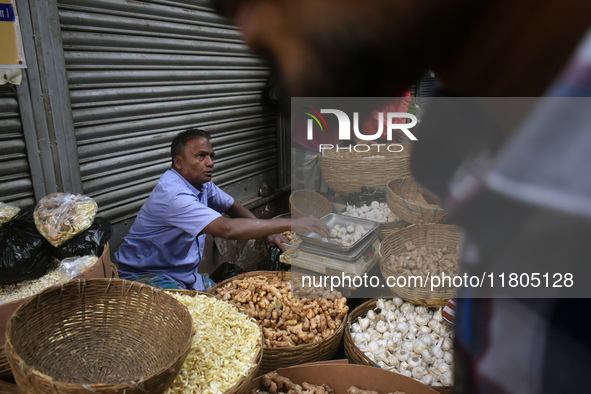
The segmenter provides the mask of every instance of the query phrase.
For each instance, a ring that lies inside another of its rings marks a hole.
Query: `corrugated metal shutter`
[[[35,204],[35,200],[25,142],[20,115],[19,107],[14,87],[10,85],[2,85],[0,88],[0,201],[23,207],[28,205]]]
[[[200,127],[212,133],[216,156],[215,183],[226,188],[254,176],[277,179],[277,143],[275,114],[261,107],[261,93],[268,75],[268,68],[248,51],[238,30],[226,19],[214,14],[207,1],[58,0],[63,43],[84,193],[93,197],[99,204],[100,214],[115,222],[134,217],[162,173],[170,167],[169,146],[174,135],[187,127]],[[241,187],[243,199],[254,192]]]

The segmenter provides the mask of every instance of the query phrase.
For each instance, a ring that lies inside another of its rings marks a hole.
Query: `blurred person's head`
[[[221,11],[226,15],[233,17],[240,28],[248,45],[276,65],[290,96],[396,96],[427,69],[434,70],[443,83],[461,94],[486,95],[532,95],[559,71],[581,34],[588,25],[582,18],[588,19],[587,10],[580,10],[580,1],[568,0],[564,3],[553,0],[372,0],[216,0]],[[542,58],[545,66],[538,66]]]

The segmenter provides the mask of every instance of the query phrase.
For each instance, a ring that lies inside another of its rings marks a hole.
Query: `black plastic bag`
[[[351,193],[347,198],[347,203],[350,205],[354,205],[357,207],[363,206],[364,204],[369,206],[373,201],[377,201],[381,203],[386,203],[386,190],[384,189],[373,188],[365,186],[362,186],[358,192]]]
[[[11,284],[20,282],[26,280],[36,279],[46,274],[48,267],[53,261],[51,254],[51,245],[38,231],[35,225],[33,216],[34,205],[22,210],[8,222],[4,223],[0,229],[0,274],[0,284]]]
[[[212,280],[217,283],[219,283],[225,280],[245,272],[245,270],[237,265],[229,262],[225,262],[218,267],[209,277]]]
[[[113,231],[111,224],[106,218],[99,217],[95,217],[92,225],[86,230],[53,250],[53,256],[59,260],[70,257],[93,255],[99,257],[103,254],[104,246],[110,239]]]
[[[268,252],[264,259],[260,261],[257,267],[257,270],[262,271],[287,271],[291,270],[291,265],[280,262],[279,257],[282,253],[280,249],[276,245],[272,245],[268,247]]]

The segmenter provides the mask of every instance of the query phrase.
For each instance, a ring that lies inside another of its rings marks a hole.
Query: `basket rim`
[[[404,220],[410,223],[439,223],[447,217],[448,213],[444,208],[436,204],[431,204],[427,202],[423,203],[415,199],[411,199],[398,194],[392,186],[397,181],[399,186],[406,182],[411,182],[420,185],[411,175],[407,177],[401,177],[389,180],[386,185],[386,197],[388,205],[395,214]],[[400,207],[392,207],[391,204],[397,203],[406,207],[406,211],[403,209],[396,209]],[[432,211],[432,215],[426,213],[425,211]]]
[[[82,278],[77,280],[71,280],[65,283],[52,286],[45,289],[32,297],[21,305],[13,314],[9,320],[6,332],[6,353],[15,356],[18,366],[22,370],[26,365],[29,369],[29,373],[42,379],[64,388],[87,387],[93,390],[99,390],[107,388],[115,390],[119,390],[133,387],[136,382],[132,380],[123,382],[105,383],[88,383],[66,382],[57,380],[25,362],[22,358],[16,351],[12,342],[12,322],[20,318],[19,313],[33,303],[40,304],[41,298],[52,292],[60,291],[61,292],[66,288],[77,286],[79,289],[87,284],[91,286],[95,283],[102,284],[107,284],[107,291],[113,283],[119,283],[123,286],[127,286],[126,294],[136,287],[143,291],[150,291],[154,294],[162,293],[162,290],[138,282],[128,281],[123,279],[107,278]],[[166,365],[155,370],[141,380],[144,382],[157,377],[174,367],[179,358],[172,360]],[[186,339],[179,354],[181,361],[181,367],[188,354],[194,333],[191,322],[191,332]],[[187,321],[192,322],[192,319],[187,309],[172,296],[165,294],[164,297],[169,297],[190,317]],[[10,357],[8,358],[11,369],[14,369]],[[173,374],[175,378],[181,368]]]
[[[294,202],[294,196],[297,197],[300,195],[309,195],[308,198],[315,198],[318,200],[320,207],[324,213],[317,215],[312,216],[321,217],[325,215],[325,214],[333,212],[334,209],[332,203],[323,195],[319,193],[309,189],[299,189],[292,192],[289,197],[289,201],[290,213],[299,216],[306,216],[311,214],[306,213],[299,209]]]

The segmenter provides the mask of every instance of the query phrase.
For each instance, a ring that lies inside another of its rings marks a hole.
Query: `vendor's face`
[[[205,183],[211,181],[213,174],[213,169],[214,165],[213,161],[214,155],[213,147],[208,139],[204,137],[200,137],[189,140],[186,144],[180,155],[175,156],[174,160],[175,168],[179,173],[184,178],[195,187],[198,188]]]

